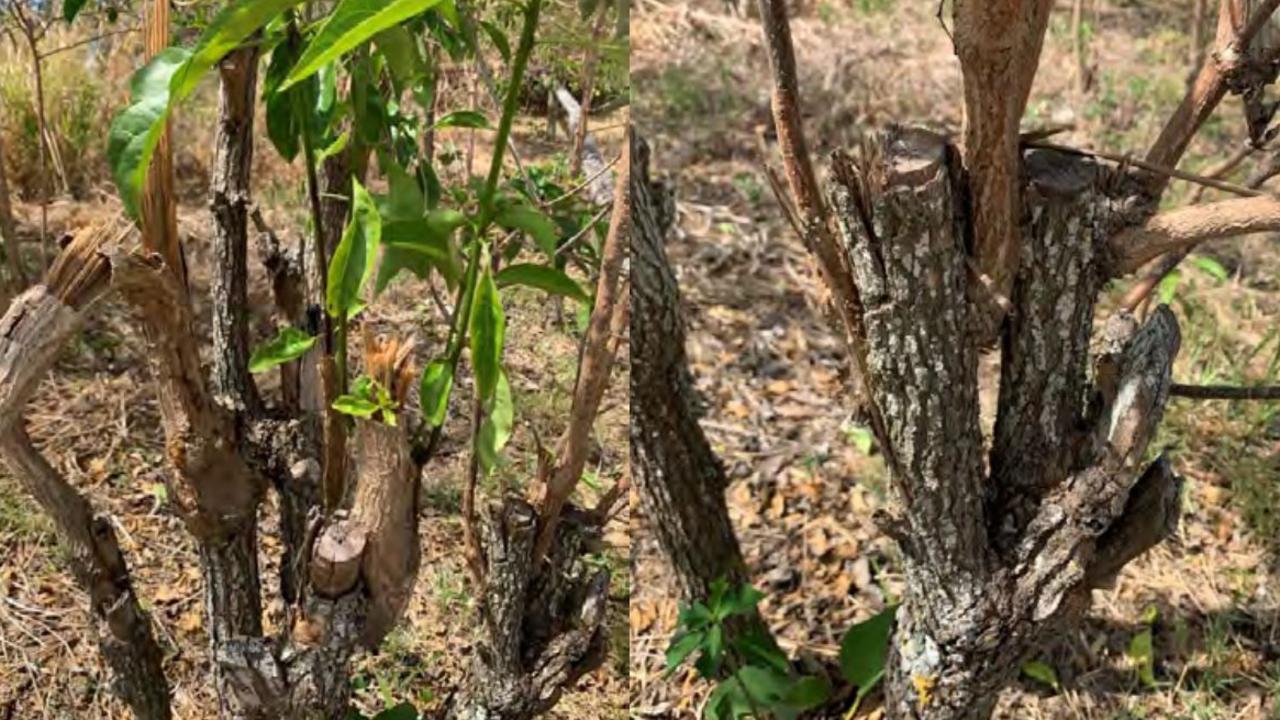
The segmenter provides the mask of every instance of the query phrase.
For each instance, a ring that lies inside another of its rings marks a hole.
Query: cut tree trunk
[[[887,716],[925,720],[980,720],[989,716],[1001,690],[1039,645],[1074,622],[1088,606],[1092,588],[1107,582],[1127,562],[1165,537],[1176,523],[1179,482],[1161,458],[1142,471],[1146,449],[1162,417],[1179,340],[1177,321],[1167,308],[1159,308],[1142,327],[1125,314],[1108,323],[1089,378],[1088,357],[1094,302],[1111,269],[1110,236],[1135,212],[1130,188],[1121,177],[1086,159],[1040,150],[1026,157],[1022,195],[1029,211],[1022,226],[1019,269],[1012,283],[1010,320],[1004,331],[999,406],[988,475],[978,417],[977,338],[983,329],[968,298],[968,244],[975,216],[957,150],[940,137],[921,130],[892,129],[856,161],[838,154],[833,162],[832,205],[863,303],[872,417],[891,477],[892,503],[881,525],[901,545],[907,594],[898,612],[886,676]]]
[[[513,496],[491,503],[481,515],[479,524],[486,584],[478,602],[482,625],[480,646],[474,654],[470,683],[450,714],[459,720],[527,720],[544,714],[558,702],[563,691],[587,673],[601,666],[607,655],[606,620],[610,574],[607,568],[592,567],[584,557],[600,549],[600,517],[568,505],[561,514],[553,543],[544,562],[536,561],[535,544],[539,529],[537,509],[522,498]]]
[[[601,666],[607,654],[606,621],[610,572],[589,562],[587,556],[600,550],[602,531],[619,488],[615,487],[595,510],[582,510],[567,502],[583,473],[592,428],[607,389],[616,352],[627,323],[627,283],[623,276],[631,226],[628,162],[622,162],[620,179],[612,193],[612,218],[602,251],[595,303],[583,343],[568,425],[552,454],[541,450],[534,486],[543,489],[538,508],[515,494],[491,503],[476,523],[469,502],[464,501],[469,548],[476,546],[473,573],[481,621],[480,644],[466,690],[450,709],[451,716],[465,720],[523,720],[543,715],[559,701],[560,695],[583,675]],[[478,538],[470,534],[472,523],[479,524]]]
[[[706,599],[715,580],[725,578],[735,587],[749,580],[746,567],[727,512],[724,493],[727,482],[724,470],[699,425],[699,404],[685,356],[685,334],[678,284],[665,254],[664,239],[675,215],[666,188],[649,180],[649,149],[642,139],[634,138],[631,149],[632,241],[630,440],[637,493],[666,558],[672,563],[684,602]]]

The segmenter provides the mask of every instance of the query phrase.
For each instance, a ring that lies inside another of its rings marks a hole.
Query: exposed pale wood
[[[565,112],[569,136],[576,138],[579,132],[583,132],[583,144],[581,150],[582,168],[588,177],[593,178],[587,185],[587,196],[593,204],[604,205],[610,201],[616,184],[595,138],[585,127],[584,109],[565,87],[557,87],[554,92],[555,97]]]
[[[361,560],[367,545],[367,533],[360,523],[347,520],[340,520],[326,526],[315,541],[310,566],[310,580],[314,591],[327,598],[335,599],[351,590],[359,578]]]
[[[356,419],[351,440],[354,457],[354,497],[351,509],[351,520],[362,528],[368,541],[360,571],[370,600],[361,639],[368,648],[376,649],[385,635],[398,621],[412,594],[420,560],[417,520],[418,467],[412,460],[407,432],[402,425],[392,426],[377,420]],[[393,398],[403,398],[412,381],[413,369],[408,362],[408,353],[399,351],[405,346],[395,340],[385,341],[369,340],[365,351],[365,372],[384,383]]]
[[[22,416],[26,404],[68,340],[80,330],[85,315],[107,289],[111,271],[99,253],[103,243],[120,237],[114,225],[80,233],[55,261],[48,285],[38,284],[14,299],[0,323],[0,454],[21,485],[53,520],[62,541],[69,547],[72,573],[88,595],[99,648],[111,669],[119,692],[139,720],[169,720],[169,687],[161,666],[163,654],[153,637],[149,619],[134,594],[128,569],[109,519],[95,516],[88,501],[40,454],[26,434]]]
[[[186,269],[177,228],[170,126],[167,119],[155,148],[140,202],[139,223],[143,231],[143,247],[160,255],[179,281],[178,288],[185,294],[187,287]],[[170,13],[168,3],[161,0],[153,0],[144,4],[145,56],[147,61],[169,46],[170,33],[169,24]]]

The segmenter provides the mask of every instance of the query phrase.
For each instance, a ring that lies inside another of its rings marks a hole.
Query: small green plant
[[[680,611],[677,630],[666,653],[667,672],[672,673],[697,653],[694,666],[700,676],[716,684],[704,711],[706,720],[734,720],[745,717],[790,720],[826,701],[831,690],[823,677],[796,674],[786,658],[766,632],[750,626],[763,593],[748,584],[732,590],[724,578],[713,583],[706,603],[696,602]]]
[[[1127,649],[1126,654],[1136,667],[1138,678],[1142,685],[1148,688],[1154,688],[1156,684],[1154,669],[1153,626],[1158,616],[1157,609],[1153,605],[1145,611],[1142,620],[1143,627],[1131,640]]]
[[[1021,674],[1046,686],[1058,692],[1061,687],[1055,670],[1053,666],[1043,661],[1037,660],[1025,662],[1020,669]]]

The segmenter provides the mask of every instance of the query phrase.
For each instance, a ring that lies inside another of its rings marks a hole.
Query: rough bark
[[[936,720],[985,718],[1020,664],[1047,636],[1074,621],[1088,606],[1090,588],[1107,582],[1124,564],[1166,536],[1176,521],[1178,481],[1161,458],[1143,474],[1141,464],[1168,397],[1171,365],[1179,344],[1177,321],[1162,306],[1141,326],[1123,314],[1107,325],[1090,384],[1086,382],[1086,359],[1093,306],[1109,255],[1109,234],[1133,212],[1129,204],[1111,201],[1110,194],[1124,195],[1126,186],[1086,159],[1048,152],[1027,158],[1024,195],[1030,207],[1022,226],[1023,262],[1012,289],[1013,315],[1004,339],[1002,389],[989,478],[985,472],[977,416],[976,349],[962,339],[975,311],[965,301],[969,279],[965,242],[974,220],[957,152],[942,138],[923,131],[893,129],[856,162],[838,154],[833,164],[832,204],[866,310],[871,398],[883,425],[877,432],[891,476],[891,509],[881,521],[902,548],[908,595],[900,607],[886,675],[886,708],[888,717]]]
[[[171,717],[169,687],[162,668],[163,653],[153,637],[148,615],[142,610],[132,587],[129,570],[109,518],[95,515],[89,503],[34,447],[24,429],[21,412],[67,340],[80,329],[84,316],[107,289],[110,273],[105,262],[97,255],[100,244],[110,236],[101,230],[82,233],[56,260],[47,285],[36,285],[16,299],[0,323],[0,450],[13,475],[54,522],[60,538],[70,548],[72,574],[88,595],[99,649],[112,671],[114,688],[139,720],[167,720]]]
[[[220,90],[210,202],[214,223],[212,303],[212,334],[214,353],[210,383],[217,400],[238,414],[258,414],[261,405],[256,386],[248,370],[249,347],[247,285],[248,210],[251,200],[250,177],[253,153],[253,124],[258,52],[256,44],[231,52],[219,62]]]
[[[583,558],[598,547],[600,529],[593,514],[566,507],[553,545],[544,563],[537,560],[534,551],[539,524],[536,509],[522,498],[512,496],[488,505],[479,522],[486,584],[478,599],[483,627],[468,686],[449,714],[460,720],[525,720],[541,715],[554,706],[566,688],[602,664],[607,653],[606,619],[610,573],[606,568],[593,568]]]
[[[1039,151],[1028,154],[1026,162],[1029,181],[1025,193],[1029,217],[1023,228],[1023,257],[1011,291],[1011,313],[1002,342],[999,404],[991,453],[991,475],[995,483],[1002,536],[1016,538],[1046,490],[1059,484],[1073,468],[1071,456],[1083,410],[1088,355],[1095,299],[1104,279],[1097,254],[1106,247],[1105,212],[1109,201],[1096,189],[1101,179],[1094,164],[1069,161],[1055,152]]]
[[[419,467],[410,459],[408,440],[403,424],[392,426],[373,420],[357,420],[353,437],[355,451],[353,504],[350,510],[336,510],[322,519],[316,508],[302,533],[300,548],[305,560],[293,579],[298,597],[291,625],[280,639],[240,634],[215,646],[215,656],[229,692],[251,717],[304,719],[344,717],[351,694],[349,660],[361,644],[374,649],[398,619],[411,593],[418,569],[417,492]],[[408,343],[370,340],[365,349],[365,370],[389,388],[398,403],[402,403],[413,375]],[[290,449],[282,446],[262,451],[266,455],[306,458],[294,464],[316,477],[319,465],[303,446]],[[300,420],[290,425],[296,433]]]
[[[648,171],[649,149],[642,139],[634,136],[631,147],[632,250],[630,420],[631,459],[638,495],[665,554],[674,568],[681,594],[686,603],[707,598],[712,583],[723,577],[736,586],[748,581],[748,574],[727,510],[724,493],[727,482],[722,466],[699,425],[699,402],[687,364],[684,327],[678,286],[663,245],[673,215],[664,206],[666,189],[651,182]]]

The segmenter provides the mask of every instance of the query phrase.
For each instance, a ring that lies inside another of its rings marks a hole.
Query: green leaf
[[[490,472],[497,464],[498,455],[510,439],[514,418],[514,408],[509,383],[505,372],[500,369],[492,404],[484,416],[478,435],[477,455],[481,466],[486,472]]]
[[[505,335],[505,317],[499,292],[490,269],[486,267],[477,282],[469,319],[471,360],[475,375],[477,392],[482,402],[486,402],[493,397],[498,382]]]
[[[342,0],[338,5],[307,46],[295,68],[286,79],[281,89],[285,89],[315,73],[323,66],[355,48],[379,33],[423,12],[438,4],[440,0]]]
[[[859,696],[863,696],[878,683],[883,675],[896,606],[891,605],[870,618],[851,627],[842,638],[839,657],[842,676],[849,682],[858,687]]]
[[[1158,296],[1161,303],[1166,304],[1171,303],[1175,295],[1181,279],[1181,272],[1174,270],[1166,275],[1160,282],[1158,286]]]
[[[495,278],[499,288],[514,285],[522,285],[546,291],[546,292],[571,298],[589,304],[590,298],[580,285],[561,270],[548,266],[529,263],[511,265],[501,270]]]
[[[520,230],[531,236],[542,251],[554,259],[559,239],[559,232],[555,223],[534,207],[521,203],[510,203],[500,208],[494,219],[497,224],[507,230]]]
[[[771,667],[780,672],[786,673],[790,671],[790,663],[770,635],[760,627],[751,627],[747,631],[737,634],[733,640],[734,647],[741,652],[748,664],[759,664]]]
[[[1211,257],[1203,256],[1196,256],[1190,259],[1194,265],[1202,271],[1210,275],[1220,282],[1226,282],[1230,277],[1229,273],[1221,263]]]
[[[718,624],[711,627],[707,634],[704,650],[704,657],[710,657],[713,661],[718,662],[724,650],[724,637],[723,626]]]
[[[1023,664],[1021,668],[1021,672],[1028,677],[1050,687],[1056,691],[1060,689],[1059,681],[1054,668],[1050,665],[1042,661],[1034,660]]]
[[[481,112],[466,110],[449,112],[434,123],[433,128],[437,129],[453,127],[484,129],[490,128],[487,118]]]
[[[666,665],[665,672],[669,674],[679,667],[691,654],[701,648],[706,637],[706,633],[698,631],[679,635],[675,637],[666,652]]]
[[[1126,653],[1137,669],[1140,682],[1145,686],[1150,688],[1155,686],[1153,642],[1151,626],[1148,626],[1134,636],[1131,640]]]
[[[444,360],[433,360],[424,371],[420,386],[420,407],[425,421],[432,427],[438,427],[443,424],[446,415],[453,382],[453,366]]]
[[[351,218],[329,264],[326,292],[326,309],[330,316],[349,318],[355,314],[362,290],[372,272],[373,264],[381,239],[381,219],[372,198],[361,184],[352,178],[352,197],[353,207]]]
[[[178,71],[191,58],[191,52],[181,48],[169,48],[159,53],[149,62],[135,73],[131,81],[131,104],[115,116],[109,130],[107,156],[123,204],[130,215],[137,218],[142,189],[151,158],[170,111],[170,85]]]
[[[729,615],[747,615],[754,611],[759,602],[765,597],[764,593],[749,584],[743,584],[736,593],[732,593],[726,600],[726,610]]]
[[[275,338],[265,343],[254,350],[249,360],[249,369],[251,373],[260,373],[277,366],[300,358],[309,351],[318,339],[294,327],[286,327],[281,329]]]
[[[405,702],[384,710],[375,715],[371,720],[418,720],[419,715],[415,707],[411,703]]]
[[[510,57],[511,51],[508,39],[504,33],[493,23],[486,21],[481,21],[480,24],[501,56],[504,63],[510,63]]]
[[[715,619],[710,609],[703,602],[694,602],[692,606],[685,607],[681,609],[678,615],[678,625],[686,629],[692,629],[704,627]]]
[[[789,687],[790,681],[787,675],[772,670],[764,667],[748,665],[741,668],[736,675],[746,686],[752,697],[769,706],[779,705]]]
[[[88,0],[65,0],[63,6],[63,16],[66,22],[71,23],[85,5]]]
[[[413,220],[396,220],[384,225],[382,240],[385,249],[375,285],[375,293],[381,293],[385,288],[402,270],[407,269],[424,280],[433,266],[439,271],[450,288],[455,287],[460,279],[462,271],[461,264],[452,241],[453,232],[467,221],[464,215],[454,210],[433,210],[426,217]]]
[[[315,162],[318,167],[322,162],[328,158],[336,155],[344,150],[348,144],[350,135],[349,130],[344,130],[341,134],[334,138],[332,142],[317,150],[315,154]]]
[[[780,698],[782,704],[791,710],[801,711],[814,708],[826,702],[831,693],[831,689],[823,678],[816,676],[803,676],[794,680]]]
[[[413,37],[404,25],[395,25],[377,34],[374,39],[379,49],[387,61],[386,65],[391,74],[396,92],[402,92],[426,72],[426,64]]]
[[[378,404],[360,396],[349,394],[337,397],[332,406],[335,410],[348,415],[368,419],[381,409]]]
[[[286,42],[281,42],[272,52],[264,80],[264,96],[267,130],[269,138],[279,154],[287,161],[293,161],[300,149],[299,139],[300,131],[297,114],[294,107],[298,92],[279,93],[276,89],[283,80],[296,58],[296,51]]]
[[[394,163],[389,163],[387,174],[389,189],[386,205],[385,216],[392,219],[415,219],[422,218],[426,209],[424,194],[417,180],[406,172],[403,168]]]
[[[142,190],[153,153],[172,108],[190,95],[207,72],[229,52],[283,11],[297,4],[301,0],[256,0],[231,4],[216,15],[192,50],[169,48],[159,53],[145,66],[136,72],[131,81],[131,104],[114,117],[108,136],[108,160],[123,203],[130,215],[136,217]]]
[[[741,686],[735,678],[730,678],[719,683],[708,698],[703,717],[707,720],[735,720],[753,715],[750,702],[744,694]]]

